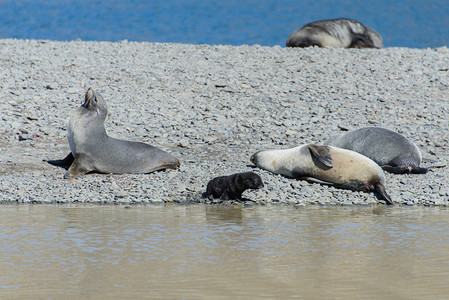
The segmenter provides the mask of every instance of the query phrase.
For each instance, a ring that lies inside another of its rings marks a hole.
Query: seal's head
[[[263,169],[273,172],[275,172],[276,169],[277,159],[281,157],[282,150],[266,150],[264,151],[260,151],[256,153],[251,156],[250,161],[256,166]]]
[[[85,101],[82,105],[85,109],[89,110],[98,114],[100,117],[105,118],[107,115],[107,106],[103,98],[100,94],[95,92],[92,88],[89,88],[86,93],[85,97]]]
[[[252,172],[247,172],[239,174],[244,183],[245,190],[246,189],[260,189],[264,187],[263,181],[262,180],[260,176]]]
[[[366,33],[362,34],[352,33],[352,37],[351,44],[347,47],[350,48],[375,48],[379,49],[383,47],[382,39],[380,35],[376,32],[375,31],[368,28],[366,28]]]

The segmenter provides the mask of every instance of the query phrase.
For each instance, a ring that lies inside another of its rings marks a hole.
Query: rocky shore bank
[[[374,194],[347,191],[277,176],[253,167],[249,159],[254,152],[271,148],[288,148],[311,142],[319,143],[340,132],[367,126],[381,126],[401,133],[416,143],[426,159],[435,160],[440,167],[424,175],[400,175],[386,174],[388,192],[396,204],[413,205],[449,205],[448,168],[444,166],[448,160],[449,136],[449,48],[425,49],[392,48],[372,49],[289,48],[252,46],[222,46],[120,42],[63,42],[28,40],[0,40],[0,200],[4,203],[113,203],[210,202],[201,197],[209,180],[213,177],[254,170],[265,182],[265,189],[244,192],[244,196],[257,204],[285,203],[302,206],[308,204],[334,205],[375,204],[379,202]],[[113,175],[91,174],[72,181],[62,179],[65,170],[48,164],[43,160],[60,159],[70,152],[67,140],[68,121],[73,111],[82,104],[84,94],[89,87],[99,91],[107,102],[109,111],[106,127],[109,135],[123,139],[146,142],[169,152],[181,161],[181,169],[142,175]]]

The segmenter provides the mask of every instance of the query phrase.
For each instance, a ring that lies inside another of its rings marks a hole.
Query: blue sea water
[[[67,40],[76,40],[115,41],[119,40],[203,44],[226,44],[230,45],[255,44],[270,46],[279,45],[284,46],[288,35],[296,29],[309,22],[322,19],[345,17],[355,19],[379,32],[382,36],[386,47],[432,48],[449,45],[449,0],[406,0],[402,1],[384,0],[375,1],[349,0],[227,0],[223,1],[213,0],[52,0],[0,0],[0,38]]]

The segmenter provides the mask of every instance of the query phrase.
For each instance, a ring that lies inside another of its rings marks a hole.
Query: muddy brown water
[[[87,206],[1,205],[0,213],[0,299],[287,299],[447,299],[449,292],[449,209],[417,207],[326,207],[256,206],[250,207],[199,205],[164,205],[127,207],[121,206]]]

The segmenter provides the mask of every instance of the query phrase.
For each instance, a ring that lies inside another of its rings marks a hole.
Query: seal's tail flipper
[[[395,174],[410,174],[411,172],[411,167],[403,165],[404,166],[396,166],[384,165],[380,167],[384,170],[384,171]]]
[[[74,160],[74,157],[71,152],[63,159],[61,160],[48,160],[47,162],[52,165],[62,167],[66,169],[66,170],[69,169],[72,164]]]
[[[426,174],[430,169],[430,168],[414,167],[413,167],[411,171],[412,174]]]
[[[430,171],[434,171],[431,169],[442,168],[446,167],[447,164],[445,162],[441,162],[436,160],[425,158],[423,158],[422,161],[428,169]]]
[[[427,168],[423,168],[415,166],[408,166],[404,165],[400,166],[395,166],[385,165],[380,167],[385,171],[388,172],[395,174],[423,174],[427,173],[429,169]]]
[[[390,197],[386,192],[385,188],[382,184],[378,183],[380,184],[376,184],[374,187],[375,192],[377,192],[381,197],[381,199],[385,200],[387,205],[394,205],[394,204]]]

